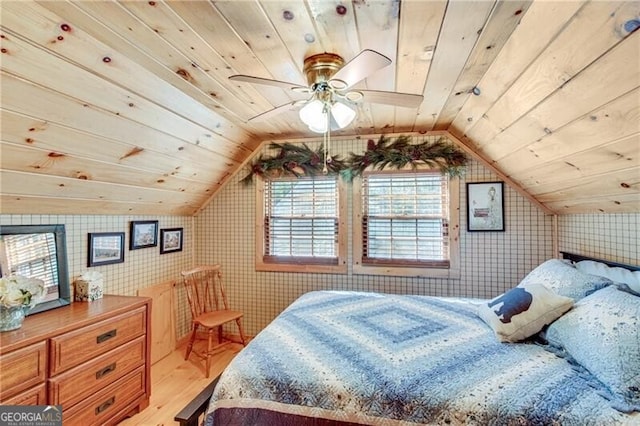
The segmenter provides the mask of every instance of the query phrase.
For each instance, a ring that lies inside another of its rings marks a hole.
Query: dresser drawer
[[[138,369],[120,379],[88,398],[84,401],[69,408],[63,407],[63,423],[65,426],[76,425],[86,426],[93,425],[98,425],[102,426],[113,423],[112,421],[113,416],[119,413],[129,405],[133,405],[145,392],[145,371],[143,367],[139,367]]]
[[[2,385],[0,388],[0,401],[4,401],[9,398],[19,393],[36,385],[44,382],[46,375],[46,340],[0,356],[0,374]]]
[[[100,322],[90,326],[52,338],[50,350],[51,354],[50,375],[54,376],[121,345],[145,333],[147,309],[143,307]]]
[[[144,335],[132,341],[97,358],[63,373],[51,379],[49,383],[49,403],[55,405],[59,404],[68,408],[86,398],[87,393],[91,394],[104,388],[121,377],[144,364],[146,351],[146,340]]]
[[[46,387],[45,383],[42,383],[32,388],[22,392],[8,399],[2,401],[2,405],[46,405]]]

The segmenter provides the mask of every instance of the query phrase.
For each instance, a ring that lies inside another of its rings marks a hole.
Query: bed
[[[523,338],[521,324],[503,334],[481,315],[482,308],[498,316],[499,323],[509,327],[530,311],[508,313],[496,299],[488,300],[318,290],[299,297],[239,353],[221,375],[208,404],[204,425],[415,425],[640,425],[640,294],[634,291],[634,284],[621,284],[602,276],[580,271],[576,265],[553,259],[532,271],[518,286],[518,293],[533,294],[532,308],[542,303],[532,287],[544,281],[543,291],[551,289],[560,302],[553,306],[558,317],[550,320],[547,305],[542,324]],[[626,267],[622,276],[640,280],[638,268]],[[596,269],[605,267],[617,270],[621,266],[597,262]],[[586,284],[580,281],[582,275],[591,277]],[[592,260],[573,258],[574,262]]]

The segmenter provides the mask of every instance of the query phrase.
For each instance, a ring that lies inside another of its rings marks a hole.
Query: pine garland
[[[414,169],[421,165],[426,165],[432,168],[439,169],[442,173],[452,176],[460,176],[467,161],[466,154],[442,137],[433,142],[426,141],[420,144],[411,144],[411,136],[401,135],[393,141],[381,135],[377,143],[371,139],[367,141],[367,148],[364,154],[360,155],[352,153],[348,161],[349,168],[343,171],[343,175],[347,181],[362,174],[367,167],[372,167],[381,170],[388,168],[401,169],[409,165]]]
[[[323,148],[321,145],[314,151],[305,144],[297,144],[287,143],[281,144],[273,143],[269,146],[280,151],[274,156],[266,156],[262,155],[252,164],[251,171],[241,182],[250,183],[253,175],[258,175],[262,177],[269,177],[292,176],[298,177],[307,176],[313,176],[324,174],[324,157]],[[336,174],[348,167],[346,163],[337,156],[332,156],[327,159],[327,174]]]
[[[373,140],[368,140],[366,151],[361,155],[351,153],[349,160],[343,161],[337,156],[333,156],[327,159],[327,169],[325,174],[324,156],[322,144],[314,151],[305,144],[298,144],[286,143],[280,144],[274,143],[269,146],[280,151],[274,156],[267,156],[261,155],[253,164],[250,172],[241,182],[250,183],[254,174],[265,177],[293,176],[297,177],[339,173],[347,181],[351,181],[355,177],[361,175],[367,167],[371,167],[379,169],[390,168],[400,169],[409,165],[414,169],[421,165],[425,165],[438,169],[444,174],[452,176],[460,176],[467,161],[466,154],[442,137],[432,143],[428,141],[420,144],[411,144],[412,136],[400,135],[393,142],[382,134],[377,143]]]

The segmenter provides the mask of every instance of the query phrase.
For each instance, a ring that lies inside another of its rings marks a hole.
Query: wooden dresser
[[[0,333],[0,405],[63,405],[63,421],[65,425],[101,425],[115,424],[127,416],[143,410],[149,405],[150,390],[150,333],[151,299],[144,297],[117,296],[105,295],[102,299],[92,302],[76,302],[71,305],[28,316],[19,330]]]

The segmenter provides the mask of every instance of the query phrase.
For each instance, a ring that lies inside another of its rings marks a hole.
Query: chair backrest
[[[199,266],[190,270],[182,271],[183,283],[193,319],[194,318],[206,312],[218,310],[228,310],[229,308],[222,280],[222,274],[220,265],[208,265],[206,266]]]

